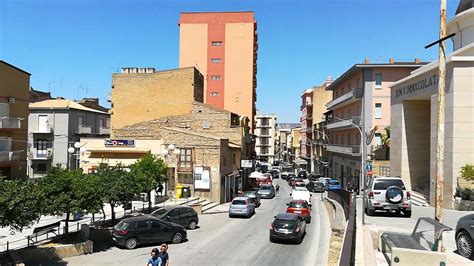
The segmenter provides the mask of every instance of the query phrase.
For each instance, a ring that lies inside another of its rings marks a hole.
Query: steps
[[[181,205],[191,204],[200,204],[202,208],[202,212],[204,213],[219,205],[218,203],[215,203],[206,199],[200,198],[191,198],[186,202],[185,200],[177,204]]]
[[[426,207],[429,206],[430,206],[428,202],[429,202],[429,198],[428,198],[424,195],[418,192],[412,191],[410,191],[411,197],[411,201],[413,205]]]

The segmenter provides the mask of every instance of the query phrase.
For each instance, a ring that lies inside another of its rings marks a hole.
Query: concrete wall
[[[151,120],[170,115],[182,115],[191,112],[193,102],[202,100],[202,76],[196,74],[197,70],[193,67],[150,73],[137,74],[121,73],[112,74],[112,105],[111,112],[112,136],[114,135],[114,131],[128,125]]]
[[[1,170],[5,169],[5,173],[10,172],[8,178],[22,178],[26,176],[27,172],[27,138],[28,116],[29,112],[28,108],[29,98],[30,74],[18,69],[15,67],[1,61],[0,62],[0,103],[7,103],[9,107],[9,117],[22,118],[20,129],[4,129],[0,128],[0,137],[12,137],[11,148],[12,151],[21,151],[19,161],[0,162],[0,176],[2,176],[4,171]],[[9,96],[15,98],[15,103],[8,103]]]

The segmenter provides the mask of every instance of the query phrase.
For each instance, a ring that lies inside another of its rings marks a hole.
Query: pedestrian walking
[[[157,191],[160,197],[164,196],[163,195],[162,192],[163,194],[163,190],[164,188],[162,184],[159,184],[158,187]]]
[[[148,266],[163,266],[162,261],[162,260],[159,256],[159,250],[157,248],[153,248],[151,252],[151,258],[148,260],[147,265]]]
[[[279,191],[280,187],[278,183],[275,188],[277,198],[278,196],[279,198]]]
[[[167,253],[168,247],[168,245],[166,244],[162,244],[160,247],[159,257],[161,258],[162,262],[161,266],[168,266],[169,264],[169,254]]]

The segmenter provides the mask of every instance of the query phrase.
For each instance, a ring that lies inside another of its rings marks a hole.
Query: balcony
[[[265,146],[271,146],[270,143],[266,142],[260,142],[256,143],[256,146],[260,147]]]
[[[306,127],[308,128],[303,128],[299,131],[302,133],[312,133],[312,127]]]
[[[36,148],[32,148],[30,151],[29,158],[32,160],[48,160],[52,159],[53,150],[52,148],[48,148],[45,150],[39,150]]]
[[[110,128],[108,127],[99,127],[99,135],[110,135]]]
[[[353,156],[360,156],[360,145],[344,145],[328,144],[326,147],[327,152],[330,152],[343,154]]]
[[[78,125],[78,132],[76,133],[81,134],[92,134],[92,126]]]
[[[312,107],[313,105],[313,103],[312,102],[308,102],[304,104],[303,103],[300,107],[300,110],[302,110],[306,107]]]
[[[0,129],[20,129],[21,127],[21,118],[7,117],[3,117],[1,118],[0,119]]]
[[[39,126],[33,127],[32,130],[34,134],[49,134],[54,132],[54,127],[50,124],[49,123]]]
[[[312,120],[313,118],[312,114],[306,114],[302,116],[300,120],[300,121],[307,120]]]
[[[363,96],[363,89],[361,88],[353,88],[352,90],[345,94],[333,100],[326,104],[327,110],[331,110],[335,109],[335,106],[339,108],[355,102],[362,98]]]
[[[20,155],[21,151],[17,150],[15,151],[0,151],[0,162],[10,162],[19,161],[20,159]]]
[[[260,128],[269,128],[271,127],[270,123],[257,123],[257,126],[255,127]]]
[[[351,118],[350,119],[337,121],[329,123],[326,126],[328,130],[341,129],[345,129],[353,127],[353,124],[359,126],[361,125],[361,121],[360,116],[355,116]]]

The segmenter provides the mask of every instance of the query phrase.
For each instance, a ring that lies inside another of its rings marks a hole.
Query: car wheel
[[[188,227],[190,230],[193,230],[197,228],[197,222],[193,220],[189,222]]]
[[[412,211],[410,210],[411,211],[406,210],[405,212],[404,210],[404,217],[410,218],[411,216]]]
[[[178,244],[182,242],[183,238],[182,234],[180,233],[175,233],[172,238],[171,240],[172,244]]]
[[[127,239],[125,243],[125,247],[128,249],[135,249],[138,245],[138,240],[135,238],[130,238],[128,239]]]
[[[460,255],[464,256],[462,257],[470,258],[470,259],[474,258],[473,245],[473,241],[469,235],[466,231],[462,231],[457,234],[456,239],[456,243],[457,249]]]

